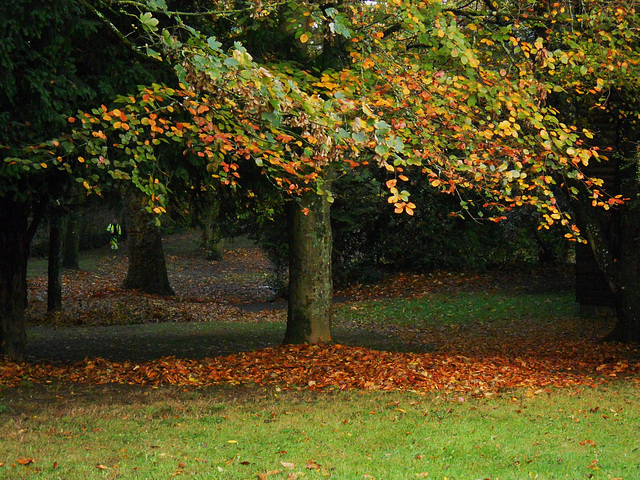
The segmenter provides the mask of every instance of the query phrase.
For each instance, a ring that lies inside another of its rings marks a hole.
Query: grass
[[[74,386],[25,387],[8,392],[0,404],[0,463],[0,478],[84,479],[89,478],[146,478],[247,479],[271,472],[267,478],[407,479],[412,478],[456,479],[585,478],[640,478],[640,390],[636,382],[622,381],[603,389],[557,390],[536,395],[518,390],[498,397],[463,401],[436,395],[420,396],[409,393],[308,392],[237,388],[183,391],[172,388],[152,389],[82,387]],[[20,458],[34,459],[27,467],[17,463]]]
[[[338,308],[337,316],[343,320],[361,322],[373,319],[380,323],[402,326],[424,327],[448,325],[463,325],[478,322],[511,322],[515,319],[525,319],[530,320],[572,316],[576,315],[578,307],[575,301],[575,294],[570,291],[551,294],[519,294],[468,292],[453,294],[439,294],[410,299],[396,298],[369,300],[358,302],[357,308],[347,305]]]
[[[508,391],[496,396],[476,399],[441,393],[322,391],[236,386],[195,389],[60,384],[53,381],[49,386],[26,384],[10,389],[0,387],[0,479],[198,479],[391,479],[586,479],[640,479],[640,384],[637,379],[616,380],[595,388]],[[408,342],[407,330],[390,328],[384,336],[381,327],[409,327],[422,332],[452,332],[451,325],[485,334],[479,324],[505,326],[520,320],[531,327],[549,328],[550,323],[576,319],[577,308],[572,292],[542,294],[482,292],[435,294],[420,298],[365,300],[336,306],[335,332],[353,340],[353,330],[369,346],[376,340],[379,347],[400,348]],[[94,353],[107,341],[106,331],[117,331],[107,339],[132,349],[148,343],[150,358],[159,353],[188,355],[191,348],[218,342],[255,342],[282,337],[283,324],[270,322],[212,322],[133,325],[119,330],[106,327],[30,328],[33,341],[48,341],[62,334],[79,344],[91,344]],[[44,267],[37,260],[29,265],[36,270]],[[82,268],[92,269],[91,259]]]

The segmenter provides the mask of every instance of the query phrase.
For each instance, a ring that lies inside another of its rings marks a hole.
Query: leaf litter
[[[640,373],[637,349],[629,345],[597,342],[611,326],[609,320],[601,319],[587,325],[579,318],[549,319],[545,326],[538,322],[514,321],[512,325],[478,324],[462,326],[443,326],[424,329],[394,326],[378,327],[380,336],[435,346],[428,352],[408,352],[341,344],[315,345],[280,345],[244,352],[198,359],[168,356],[148,361],[115,361],[102,358],[89,358],[75,362],[45,361],[41,360],[19,363],[0,358],[0,386],[11,387],[27,381],[36,383],[71,382],[92,384],[169,385],[196,387],[215,385],[263,385],[283,389],[336,389],[433,391],[472,396],[487,396],[511,388],[526,388],[535,395],[552,387],[589,386]],[[235,249],[226,253],[224,262],[206,262],[200,252],[168,256],[170,280],[178,295],[167,298],[126,291],[118,287],[126,271],[126,258],[107,259],[92,272],[65,272],[64,313],[54,316],[43,314],[41,302],[46,288],[46,278],[34,277],[29,280],[31,304],[28,313],[29,324],[54,323],[58,325],[122,325],[131,323],[236,321],[243,322],[284,322],[283,311],[248,312],[237,307],[241,304],[267,301],[273,294],[266,285],[270,264],[257,249]],[[455,294],[465,290],[510,288],[514,291],[552,283],[567,281],[560,276],[548,275],[484,274],[436,272],[426,275],[397,275],[373,287],[361,285],[339,293],[350,298],[355,308],[362,299],[396,296],[423,296],[435,291]]]

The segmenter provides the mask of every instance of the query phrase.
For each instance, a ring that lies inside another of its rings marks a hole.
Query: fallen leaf
[[[19,464],[25,466],[27,466],[35,462],[33,458],[19,458],[15,461]]]
[[[96,468],[102,470],[106,470],[110,468],[102,464],[98,464],[97,463]]]
[[[280,463],[283,467],[288,468],[295,468],[295,464],[294,463],[281,461]]]
[[[315,469],[316,470],[320,469],[321,467],[321,465],[312,460],[310,460],[306,462],[305,468],[311,470]]]

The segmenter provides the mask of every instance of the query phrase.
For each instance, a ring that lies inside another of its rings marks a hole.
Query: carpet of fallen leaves
[[[535,394],[548,388],[597,384],[619,378],[638,378],[640,363],[637,350],[627,345],[597,342],[612,325],[605,319],[585,324],[581,319],[549,319],[548,324],[517,322],[510,326],[482,324],[433,328],[428,331],[407,327],[379,327],[379,335],[435,346],[427,353],[409,353],[335,344],[329,345],[275,346],[254,351],[202,359],[167,357],[145,362],[127,361],[117,362],[95,357],[72,363],[33,361],[19,364],[0,358],[0,386],[11,387],[26,381],[38,383],[73,382],[96,384],[175,385],[187,388],[219,384],[234,385],[269,385],[280,388],[438,391],[444,394],[478,396],[491,395],[505,389],[524,387]],[[54,323],[64,325],[95,325],[161,321],[283,321],[282,313],[252,312],[241,309],[237,305],[267,301],[271,294],[265,282],[270,266],[258,250],[248,249],[229,250],[223,262],[208,262],[196,251],[168,256],[171,283],[178,294],[173,299],[127,292],[118,287],[126,269],[126,257],[106,258],[93,272],[65,272],[65,313],[48,317],[43,309],[46,278],[30,278],[31,305],[28,314],[29,323]],[[517,291],[554,289],[567,286],[567,279],[557,272],[523,275],[504,272],[483,275],[463,273],[437,272],[427,275],[398,275],[374,287],[356,286],[342,292],[356,308],[358,300],[396,295],[427,295],[433,292],[455,292],[490,288]],[[350,325],[356,334],[360,325]]]

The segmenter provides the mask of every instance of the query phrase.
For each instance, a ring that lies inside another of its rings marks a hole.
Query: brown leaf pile
[[[474,395],[487,395],[506,389],[521,387],[540,389],[551,386],[591,385],[624,375],[640,373],[640,364],[621,359],[629,349],[622,346],[604,346],[597,350],[565,352],[564,357],[522,358],[508,355],[476,358],[459,355],[402,353],[378,351],[365,348],[336,345],[314,346],[302,345],[270,348],[223,357],[195,360],[168,357],[145,363],[113,362],[102,359],[87,360],[68,366],[45,364],[16,364],[6,360],[0,361],[0,385],[12,386],[24,381],[47,383],[55,381],[101,384],[111,383],[149,385],[205,386],[222,384],[239,385],[270,385],[284,388],[302,387],[311,389],[330,388],[342,389],[437,391]]]

